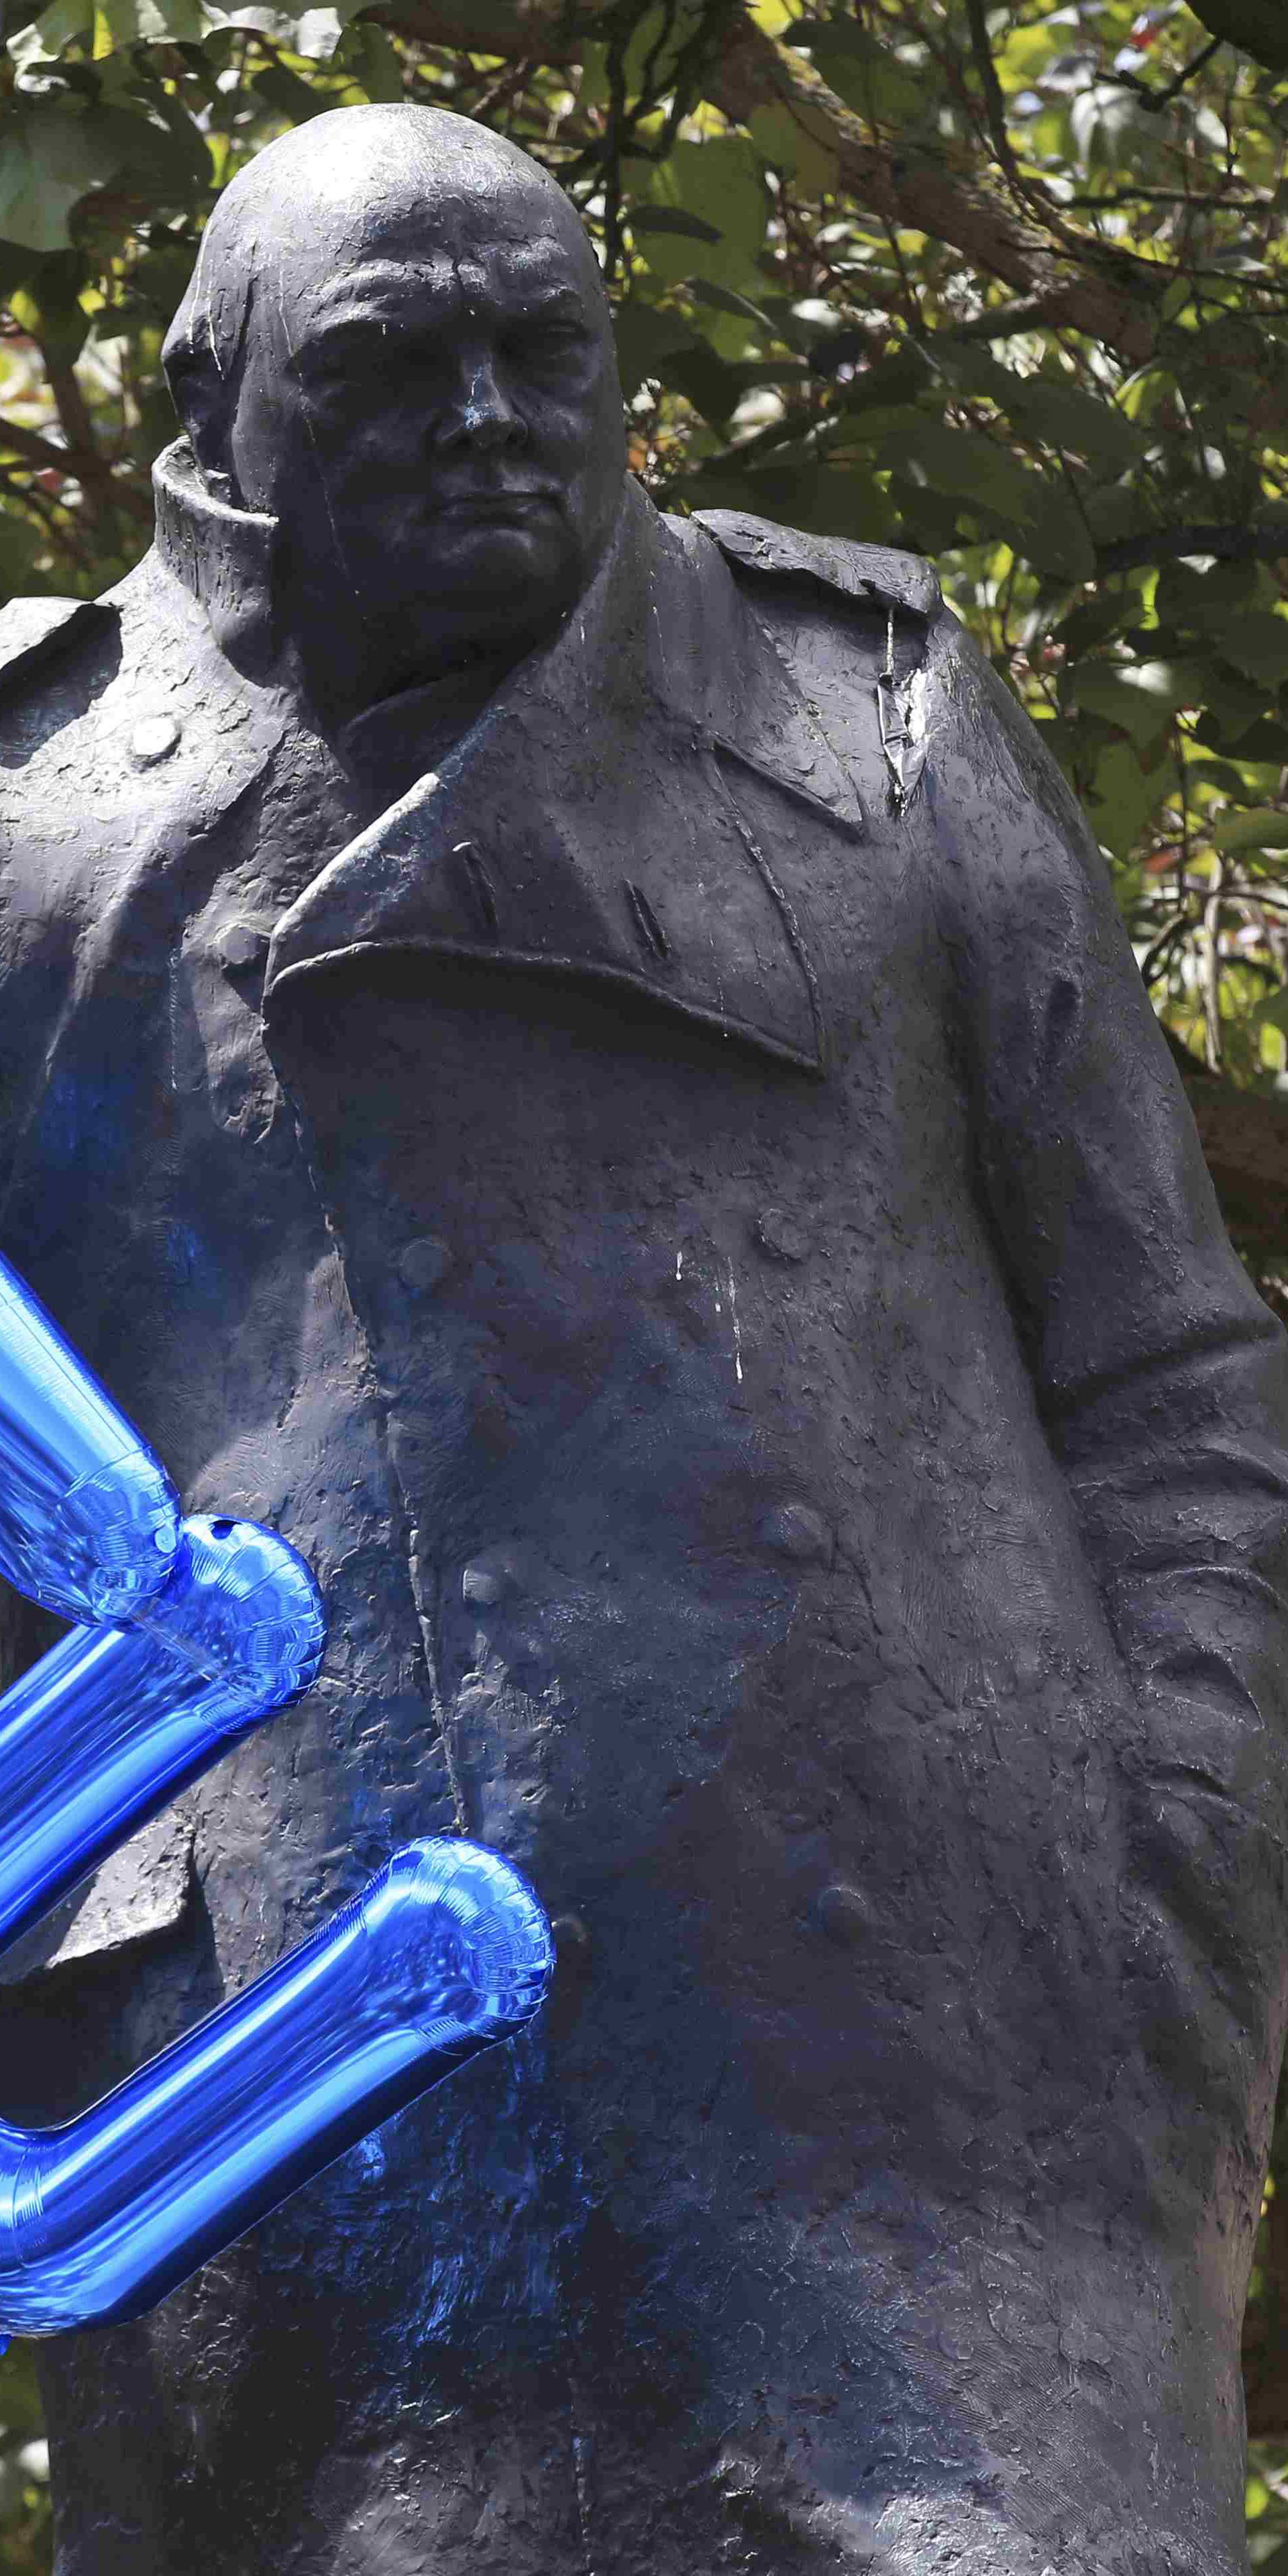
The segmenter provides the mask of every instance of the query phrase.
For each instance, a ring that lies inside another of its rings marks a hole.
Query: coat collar
[[[692,525],[660,519],[633,481],[627,485],[615,538],[595,581],[552,642],[506,677],[462,739],[325,869],[278,923],[265,984],[266,1013],[325,969],[379,950],[407,949],[636,988],[664,1007],[733,1034],[817,1074],[825,1068],[825,1038],[816,979],[789,889],[778,881],[772,835],[755,828],[768,800],[789,807],[793,823],[857,838],[864,825],[853,790],[714,544]],[[370,769],[383,727],[405,748],[420,696],[428,711],[434,692],[393,702],[351,733],[350,755]]]

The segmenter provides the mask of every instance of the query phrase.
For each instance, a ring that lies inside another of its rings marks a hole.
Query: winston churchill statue
[[[1284,2020],[1286,1378],[1282,1340],[1225,1241],[1192,1127],[1089,837],[1037,737],[947,612],[925,562],[724,513],[667,519],[627,475],[609,322],[592,253],[559,189],[518,152],[458,118],[402,105],[325,114],[262,154],[220,201],[166,354],[185,434],[158,463],[156,550],[100,603],[16,603],[0,620],[0,1086],[5,1248],[176,1474],[186,1502],[276,1524],[317,1571],[333,1637],[321,1682],[190,1794],[175,1899],[151,1927],[90,1891],[80,1952],[9,1989],[7,2059],[29,2113],[82,2099],[317,1922],[407,1835],[464,1830],[520,1861],[558,1922],[562,1965],[546,2020],[355,2151],[144,2323],[54,2346],[48,2372],[62,2576],[1234,2576],[1241,2563],[1238,2337]]]

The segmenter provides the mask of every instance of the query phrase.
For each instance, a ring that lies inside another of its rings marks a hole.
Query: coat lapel
[[[769,782],[800,820],[853,841],[864,828],[855,795],[713,544],[697,529],[661,520],[632,483],[610,559],[551,647],[511,674],[455,749],[333,860],[279,922],[269,958],[265,1007],[323,967],[373,951],[408,948],[636,988],[666,1008],[722,1029],[818,1074],[827,1045],[816,981],[792,897],[743,810],[739,786]]]

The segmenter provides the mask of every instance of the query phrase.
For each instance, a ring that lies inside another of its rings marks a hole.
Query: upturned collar
[[[713,541],[693,524],[661,519],[638,486],[628,481],[613,543],[594,581],[553,640],[510,672],[461,739],[370,827],[335,857],[277,925],[264,992],[268,1013],[290,988],[304,1003],[317,974],[393,949],[490,962],[512,970],[619,984],[818,1074],[826,1052],[816,976],[774,861],[794,836],[826,829],[854,842],[865,828],[852,786]],[[418,692],[366,720],[406,731]],[[773,835],[767,848],[747,810],[770,791]]]
[[[217,499],[207,488],[188,440],[182,437],[162,452],[153,465],[157,551],[166,569],[202,607],[220,650],[237,671],[258,682],[270,675],[278,656],[273,590],[273,556],[279,522],[272,515],[238,509]]]

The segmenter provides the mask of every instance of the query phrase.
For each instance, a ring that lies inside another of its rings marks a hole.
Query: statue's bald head
[[[580,220],[557,183],[522,150],[461,116],[421,105],[374,105],[323,114],[277,140],[243,168],[215,204],[192,279],[167,339],[164,360],[178,407],[206,460],[213,462],[244,362],[251,311],[265,309],[287,328],[300,290],[383,248],[392,257],[439,252],[464,232],[517,243],[543,234],[562,245],[591,295],[602,297],[598,268]]]
[[[523,152],[465,118],[412,104],[339,110],[317,118],[268,147],[231,183],[214,210],[190,287],[166,343],[165,362],[177,405],[207,479],[222,497],[279,518],[288,560],[316,568],[330,550],[336,593],[375,591],[370,610],[385,629],[407,625],[409,574],[424,601],[439,599],[451,641],[487,643],[488,599],[508,594],[510,624],[526,593],[530,624],[558,615],[589,577],[615,516],[625,460],[610,324],[597,264],[580,220],[559,186]]]

